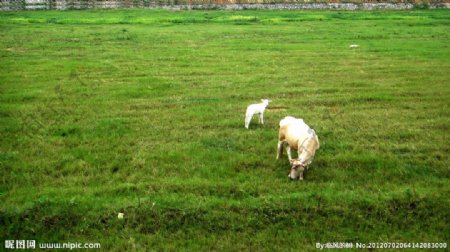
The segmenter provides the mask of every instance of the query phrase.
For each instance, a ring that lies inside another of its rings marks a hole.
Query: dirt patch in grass
[[[288,109],[289,108],[285,107],[280,106],[278,107],[269,107],[265,110],[272,111],[284,111]]]
[[[31,49],[28,48],[6,48],[2,50],[6,51],[27,51]]]

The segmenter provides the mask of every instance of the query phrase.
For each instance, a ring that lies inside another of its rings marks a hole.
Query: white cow
[[[252,104],[247,107],[245,118],[245,126],[248,130],[250,122],[254,114],[258,114],[259,116],[259,123],[264,124],[263,116],[265,108],[266,108],[271,100],[263,99],[261,99],[261,103],[257,104]]]
[[[298,119],[290,116],[288,116],[280,121],[278,144],[277,159],[279,159],[282,154],[284,144],[287,144],[286,149],[291,166],[291,170],[288,176],[291,179],[297,179],[303,180],[303,172],[313,160],[316,151],[320,146],[319,140],[314,130],[309,127],[302,119]],[[291,148],[298,150],[298,159],[292,159],[291,152]]]

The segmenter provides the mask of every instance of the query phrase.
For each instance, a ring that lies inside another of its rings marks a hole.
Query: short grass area
[[[134,9],[115,10],[0,12],[0,239],[34,239],[38,242],[100,242],[105,251],[138,250],[268,250],[313,250],[317,242],[450,242],[449,132],[450,128],[450,10],[430,10],[358,12],[310,11],[171,11]],[[303,182],[288,182],[289,163],[286,156],[276,162],[278,123],[285,115],[301,117],[317,132],[322,144]],[[243,128],[246,105],[259,102],[262,97],[273,100],[265,114],[266,125],[257,125],[254,119],[249,130]],[[118,212],[124,212],[124,220],[117,219]],[[350,49],[349,44],[358,44],[360,48]]]

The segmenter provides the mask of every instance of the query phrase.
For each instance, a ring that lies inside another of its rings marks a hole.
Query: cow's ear
[[[289,159],[290,164],[293,165],[294,163],[294,159]]]

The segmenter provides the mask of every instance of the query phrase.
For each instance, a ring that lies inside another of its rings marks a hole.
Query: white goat
[[[245,126],[248,130],[250,123],[250,122],[254,114],[258,114],[259,116],[259,123],[264,124],[264,120],[263,116],[265,108],[266,108],[271,100],[263,99],[261,99],[261,103],[257,104],[252,104],[247,107],[245,119]]]
[[[279,159],[282,154],[284,144],[287,143],[287,147],[286,149],[291,166],[291,170],[288,176],[291,179],[297,179],[303,180],[303,172],[313,160],[316,151],[320,146],[319,140],[314,130],[309,127],[302,119],[298,119],[290,116],[288,116],[280,121],[278,144],[277,159]],[[291,148],[298,150],[298,158],[294,160],[291,155]]]

